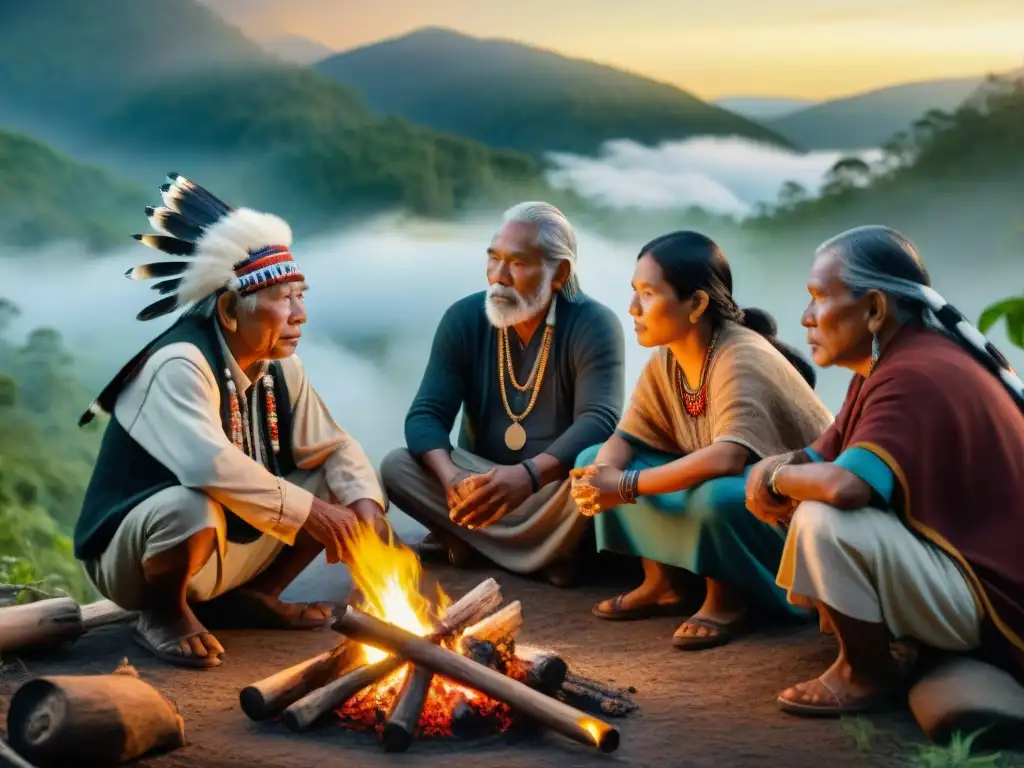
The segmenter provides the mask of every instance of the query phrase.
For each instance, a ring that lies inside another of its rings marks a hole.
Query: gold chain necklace
[[[707,388],[713,353],[718,335],[716,330],[709,344],[702,366],[698,386],[692,390],[687,383],[680,364],[676,360],[676,379],[677,391],[688,414],[693,418],[700,416],[705,410],[707,403]]]
[[[510,381],[515,389],[521,392],[527,391],[533,383],[537,375],[539,369],[541,358],[540,353],[535,357],[535,361],[529,377],[525,383],[521,385],[517,381],[511,359],[511,354],[506,354],[506,367]],[[502,328],[501,332],[506,350],[510,350],[508,332],[507,328]]]
[[[545,330],[539,355],[534,369],[536,376],[531,373],[531,380],[536,378],[530,400],[525,410],[517,415],[513,413],[509,404],[505,384],[506,360],[511,374],[510,352],[508,348],[508,337],[506,328],[498,332],[498,368],[500,389],[503,405],[509,418],[512,422],[505,434],[505,444],[511,451],[519,451],[526,445],[527,435],[521,423],[533,409],[537,401],[542,384],[553,338],[554,328],[551,324]],[[530,386],[529,380],[521,392]]]

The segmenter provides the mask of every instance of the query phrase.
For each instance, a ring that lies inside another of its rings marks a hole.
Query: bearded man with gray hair
[[[381,473],[388,499],[431,531],[420,552],[444,554],[453,565],[464,563],[474,550],[508,571],[543,574],[553,583],[567,587],[578,574],[578,551],[589,521],[578,513],[570,494],[569,472],[578,454],[590,445],[608,439],[620,417],[624,394],[624,343],[621,325],[610,309],[581,293],[576,272],[577,248],[575,235],[563,212],[544,202],[525,202],[509,209],[487,250],[487,289],[459,300],[446,311],[436,331],[426,370],[405,422],[406,448],[395,450],[382,462]],[[457,447],[453,448],[449,437],[461,407],[462,417]]]

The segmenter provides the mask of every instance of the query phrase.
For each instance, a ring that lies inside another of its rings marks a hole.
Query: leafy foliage
[[[78,430],[74,416],[85,398],[72,377],[72,360],[56,331],[44,328],[33,331],[21,346],[12,342],[5,333],[6,325],[16,314],[16,307],[0,299],[0,583],[60,588],[80,600],[89,599],[93,591],[75,558],[70,537],[91,472],[99,442],[99,429]]]
[[[99,168],[79,163],[25,136],[0,130],[0,242],[16,246],[29,246],[50,240],[72,239],[94,249],[124,241],[129,233],[129,217],[148,202],[140,190]]]
[[[441,130],[457,133],[493,146],[520,150],[536,156],[555,151],[595,154],[605,141],[624,138],[647,144],[699,135],[737,135],[776,145],[789,146],[781,136],[757,123],[703,101],[682,89],[617,69],[504,40],[482,40],[436,27],[334,56],[316,64],[316,70],[359,91],[372,108]]]
[[[1024,295],[1003,300],[991,305],[984,310],[978,322],[980,332],[985,333],[1001,319],[1005,320],[1007,327],[1007,334],[1011,343],[1018,347],[1024,349]]]

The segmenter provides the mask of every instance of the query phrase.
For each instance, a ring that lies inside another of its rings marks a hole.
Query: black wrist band
[[[540,479],[540,475],[532,459],[527,459],[520,463],[527,471],[530,477],[532,490],[535,493],[539,491],[541,486]]]

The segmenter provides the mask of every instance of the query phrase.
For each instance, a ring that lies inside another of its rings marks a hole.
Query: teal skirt
[[[777,526],[765,524],[753,516],[745,506],[745,479],[749,469],[743,475],[716,478],[688,490],[654,496],[641,496],[635,505],[626,505],[602,511],[594,518],[597,550],[642,557],[726,583],[741,590],[755,612],[805,618],[809,612],[788,603],[786,592],[774,583],[785,540],[785,532]],[[662,466],[681,457],[633,444],[634,457],[628,468],[641,469]],[[575,466],[582,467],[595,463],[598,445],[582,451]]]

